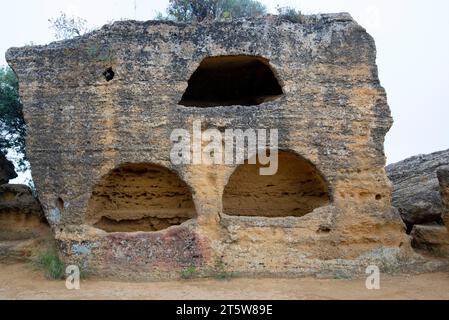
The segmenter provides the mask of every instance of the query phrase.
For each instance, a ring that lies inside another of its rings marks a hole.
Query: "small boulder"
[[[392,204],[398,209],[409,230],[416,224],[427,224],[435,222],[441,223],[442,210],[442,205],[440,193],[440,186],[436,173],[439,168],[449,165],[449,148],[448,150],[432,153],[433,154],[415,156],[387,166],[386,171],[389,178],[393,184]]]
[[[447,229],[443,226],[434,224],[436,225],[415,225],[411,233],[412,239],[412,245],[414,248],[424,250],[434,255],[441,257],[449,257],[449,233]]]

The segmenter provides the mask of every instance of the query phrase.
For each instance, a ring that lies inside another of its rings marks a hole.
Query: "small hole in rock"
[[[103,76],[105,77],[106,81],[110,81],[114,78],[115,74],[111,67],[107,69],[103,72]]]
[[[60,212],[64,209],[64,202],[59,196],[56,202],[56,205]]]
[[[382,198],[383,197],[379,194],[378,193],[375,197],[376,200],[381,200]]]
[[[331,230],[332,229],[328,226],[320,226],[317,232],[320,233],[329,233]]]
[[[406,229],[406,234],[409,235],[410,235],[413,229],[414,225],[414,224],[409,223],[405,221]]]

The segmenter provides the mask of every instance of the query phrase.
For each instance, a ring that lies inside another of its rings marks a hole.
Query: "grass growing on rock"
[[[54,246],[50,245],[45,249],[39,252],[30,259],[30,264],[33,270],[36,271],[43,272],[46,278],[51,279],[57,280],[61,280],[66,278],[66,269],[67,265],[60,259],[58,255],[57,250]],[[87,267],[85,267],[78,265],[80,279],[86,279],[90,273]]]
[[[181,271],[181,278],[184,279],[192,279],[198,276],[198,271],[196,267],[196,266],[193,265],[186,268]]]
[[[50,248],[46,250],[38,253],[36,256],[31,259],[31,264],[35,271],[43,271],[46,277],[50,279],[64,279],[65,275],[65,268],[64,264],[60,259],[55,249],[54,248]]]
[[[201,269],[194,265],[191,265],[181,270],[180,277],[185,280],[189,280],[197,278],[212,278],[218,280],[229,280],[237,275],[232,272],[226,271],[226,266],[222,258],[223,257],[217,257],[214,261],[214,265]]]

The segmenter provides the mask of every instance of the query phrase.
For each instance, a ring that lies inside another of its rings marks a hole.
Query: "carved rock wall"
[[[245,20],[207,22],[196,24],[150,21],[146,22],[124,21],[115,23],[81,37],[48,45],[9,49],[6,58],[18,76],[28,129],[27,146],[35,182],[44,210],[67,261],[80,261],[93,270],[105,275],[164,277],[179,276],[180,270],[192,265],[208,269],[218,260],[230,271],[239,273],[310,274],[363,273],[368,263],[389,261],[389,265],[403,261],[409,246],[402,221],[391,206],[391,185],[385,174],[384,138],[392,123],[385,92],[379,82],[375,61],[376,51],[373,38],[347,14],[304,16],[303,23],[292,23],[275,16]],[[279,130],[279,148],[288,155],[297,157],[311,165],[293,167],[297,172],[287,173],[296,179],[279,179],[265,185],[266,190],[254,189],[254,197],[242,202],[233,201],[232,194],[250,195],[248,183],[241,192],[238,184],[231,184],[231,201],[226,203],[225,189],[238,165],[175,165],[170,162],[171,132],[175,128],[191,129],[194,120],[201,120],[204,128],[227,129],[274,128]],[[184,184],[190,192],[195,211],[188,204],[180,210],[188,220],[163,230],[134,232],[107,232],[91,218],[101,216],[102,207],[91,206],[106,191],[105,201],[117,204],[117,208],[109,212],[109,225],[144,217],[148,219],[164,206],[139,206],[140,213],[119,208],[131,208],[136,195],[145,197],[139,188],[147,186],[156,196],[168,191],[164,176],[150,172],[146,183],[104,186],[118,168],[130,164],[145,164],[167,168],[177,176],[184,192],[173,196],[187,201]],[[223,57],[206,64],[201,77],[219,83],[214,87],[221,96],[216,101],[207,95],[201,98],[201,87],[190,79],[202,62],[211,57]],[[251,88],[247,75],[257,80],[257,72],[268,79],[266,65],[272,72],[282,90],[271,85],[262,92]],[[240,84],[242,91],[233,97],[222,83],[229,80],[210,68],[225,70],[229,59],[238,64],[231,66],[230,79]],[[269,191],[270,185],[304,182],[305,187],[276,187],[277,191]],[[285,200],[277,206],[264,199],[278,192]],[[183,104],[179,104],[190,84],[193,92]],[[258,208],[257,197],[268,203],[270,207]],[[315,197],[311,206],[307,207],[307,198]],[[236,212],[243,204],[249,210]],[[300,214],[290,214],[296,208],[301,208]],[[231,208],[233,215],[226,214],[226,208]],[[127,204],[126,195],[132,195]]]

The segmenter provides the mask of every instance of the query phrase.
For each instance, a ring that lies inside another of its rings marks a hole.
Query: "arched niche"
[[[186,183],[179,178],[177,174],[162,166],[145,163],[136,164],[124,164],[114,169],[101,179],[99,183],[94,187],[88,206],[86,219],[89,224],[108,232],[160,231],[174,225],[178,225],[197,216],[191,193]]]
[[[239,165],[230,177],[223,194],[223,212],[228,215],[276,217],[295,216],[299,217],[311,212],[315,209],[330,204],[330,196],[328,184],[322,175],[312,163],[300,156],[289,152],[279,151],[278,156],[278,171],[273,175],[260,175],[261,163],[251,164],[246,163]]]
[[[188,86],[179,103],[180,105],[198,107],[208,107],[238,105],[251,106],[274,100],[283,94],[282,88],[267,59],[258,56],[242,55],[231,55],[229,56],[217,56],[204,58],[199,66],[193,73],[188,81]]]

